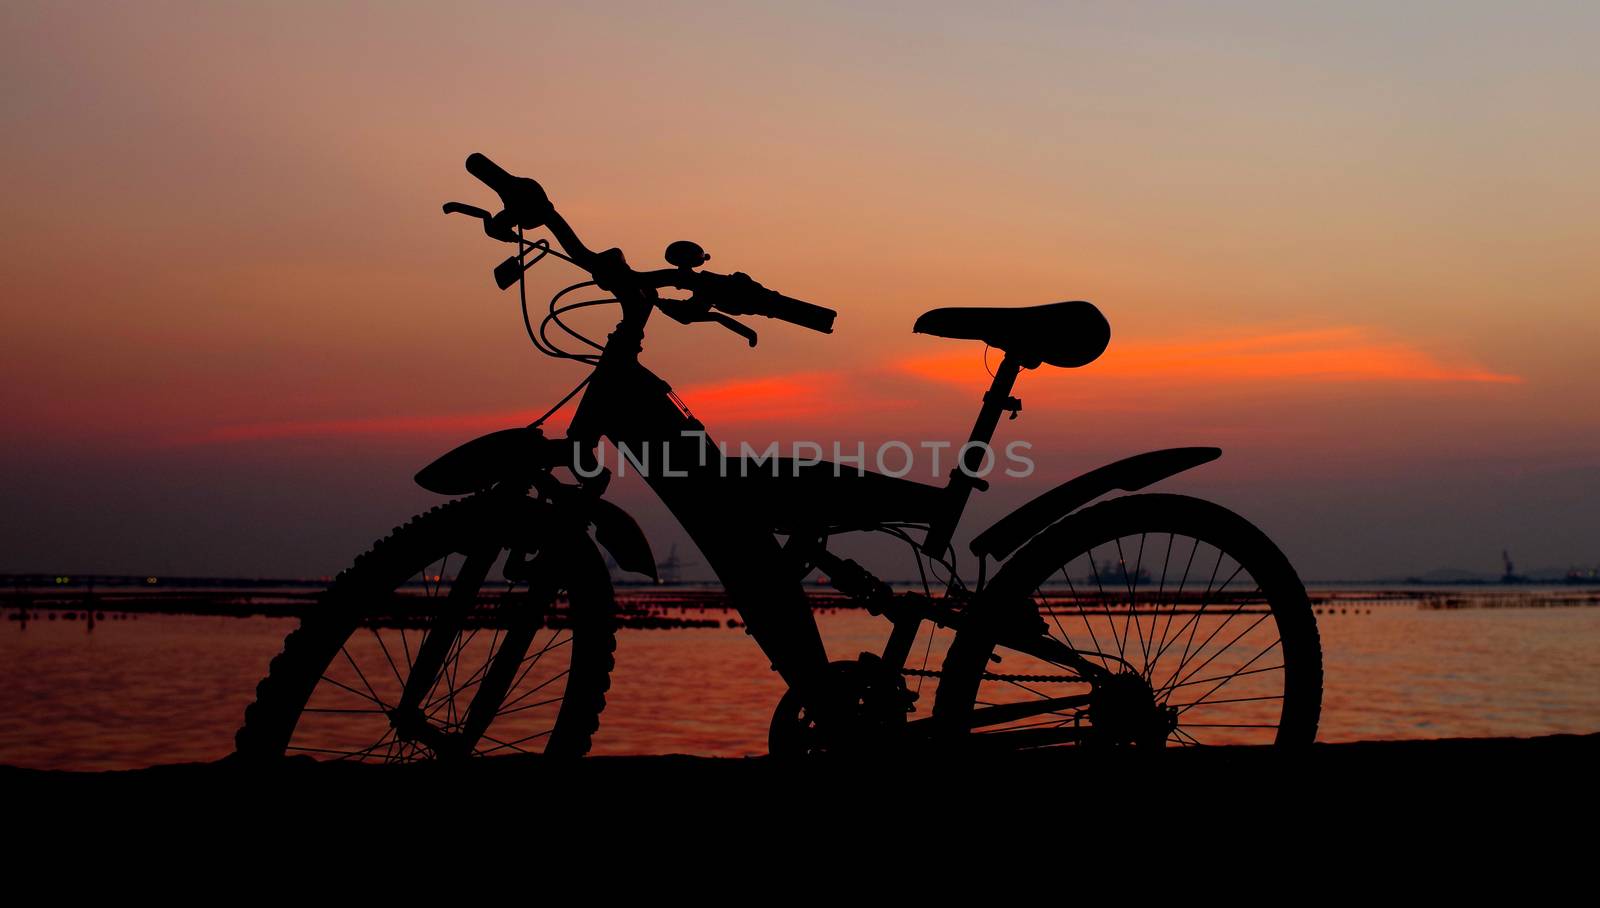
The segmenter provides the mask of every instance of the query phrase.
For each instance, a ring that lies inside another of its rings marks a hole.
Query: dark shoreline
[[[107,589],[95,590],[49,589],[20,591],[0,589],[0,614],[8,621],[24,624],[44,620],[120,620],[145,615],[169,615],[298,619],[318,607],[321,592],[257,587],[213,590]],[[1355,610],[1387,606],[1432,610],[1522,608],[1600,608],[1600,588],[1554,585],[1471,589],[1380,588],[1327,590],[1311,587],[1310,596],[1314,611]],[[733,614],[735,610],[722,590],[712,587],[641,587],[618,587],[617,596],[624,625],[643,627],[715,627],[726,623],[716,619],[684,617],[709,612]],[[863,610],[864,604],[839,593],[814,587],[806,590],[814,611]]]
[[[1600,787],[1600,733],[1551,735],[1525,738],[1490,737],[1320,743],[1301,749],[1242,746],[1175,748],[1142,754],[1136,750],[1099,751],[1065,748],[1025,751],[998,756],[908,753],[869,758],[823,758],[788,763],[765,757],[709,757],[680,754],[590,757],[570,762],[533,755],[492,757],[454,766],[431,764],[380,765],[316,761],[302,756],[264,764],[243,762],[231,757],[208,763],[164,764],[135,769],[84,771],[0,766],[0,787],[46,785],[139,787],[148,784],[212,784],[245,779],[393,783],[447,778],[503,781],[560,768],[563,773],[588,782],[611,783],[674,777],[683,780],[736,783],[809,777],[818,779],[910,765],[931,771],[959,768],[1002,768],[1022,772],[1066,769],[1099,772],[1145,771],[1155,767],[1174,773],[1334,772],[1359,776],[1393,773],[1448,777],[1488,772],[1589,770],[1573,781],[1590,788]]]

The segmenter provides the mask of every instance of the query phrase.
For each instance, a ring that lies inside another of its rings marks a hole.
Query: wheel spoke
[[[548,705],[554,703],[560,703],[564,698],[559,696],[558,697],[550,698],[533,703],[514,708],[502,709],[497,712],[496,716],[503,716]]]
[[[1228,645],[1221,648],[1211,656],[1189,673],[1183,680],[1187,680],[1197,673],[1202,670],[1219,656],[1230,648],[1235,643],[1268,618],[1271,617],[1271,612],[1264,612],[1248,627],[1231,641]],[[1168,688],[1164,684],[1160,690],[1164,693]],[[1180,664],[1178,671],[1182,671],[1184,665]]]
[[[1127,569],[1125,554],[1121,543],[1122,537],[1116,538],[1116,546],[1119,557],[1119,568],[1122,572],[1128,596],[1127,612],[1124,623],[1123,636],[1125,641],[1136,631],[1139,637],[1141,657],[1148,659],[1148,651],[1145,646],[1142,625],[1135,619],[1137,574],[1139,568],[1136,564],[1134,575],[1130,576]],[[1139,559],[1141,562],[1144,539],[1141,535],[1140,544]]]
[[[1164,689],[1169,692],[1173,691],[1180,687],[1191,686],[1207,683],[1223,678],[1256,674],[1277,670],[1281,670],[1286,667],[1282,664],[1277,665],[1230,673],[1226,675],[1220,675],[1179,683]]]
[[[550,735],[554,729],[551,729],[524,737],[512,742],[501,742],[485,734],[484,738],[496,743],[498,747],[490,748],[482,752],[485,755],[504,748],[511,748],[523,753],[528,753],[517,745]]]
[[[522,507],[488,494],[469,496],[407,522],[342,573],[321,600],[324,613],[298,627],[284,646],[295,658],[276,659],[239,736],[242,751],[303,753],[321,759],[400,763],[469,755],[543,751],[553,739],[564,751],[584,751],[604,698],[589,696],[603,685],[609,664],[584,655],[590,646],[612,646],[614,627],[582,618],[588,608],[611,609],[610,590],[599,583],[599,552],[569,562],[576,575],[596,577],[596,585],[570,590],[566,582],[549,585],[559,602],[543,602],[544,609],[567,609],[569,617],[545,633],[544,613],[520,596],[520,582],[486,583],[506,549],[485,535],[500,519],[493,508]],[[555,735],[558,718],[577,729]],[[550,568],[566,571],[566,561]]]
[[[321,679],[355,695],[363,699],[374,703],[381,707],[383,712],[387,712],[389,707],[373,695],[363,692],[341,682],[336,679],[327,677],[324,673]]]
[[[341,646],[341,652],[368,691],[372,700],[380,705],[387,708],[385,703],[376,693],[373,687],[348,651],[347,647]]]
[[[1168,642],[1172,621],[1176,614],[1178,604],[1182,599],[1182,593],[1186,585],[1200,542],[1199,538],[1195,538],[1177,590],[1174,592],[1173,607],[1169,613],[1162,632],[1161,644],[1157,649],[1154,659],[1150,660],[1145,678],[1147,682],[1153,680],[1154,667],[1169,646]],[[1179,628],[1179,635],[1183,633],[1183,627]]]
[[[1173,747],[1302,740],[1314,735],[1319,696],[1291,692],[1285,646],[1317,668],[1314,636],[1307,643],[1284,617],[1310,609],[1301,585],[1273,546],[1254,528],[1212,504],[1180,496],[1136,495],[1101,503],[1079,513],[1084,519],[1063,525],[1053,542],[1069,544],[1045,565],[1040,556],[1046,536],[1029,543],[1038,550],[1019,553],[1006,569],[1035,569],[1045,578],[1032,594],[1049,616],[1043,627],[1082,658],[1112,671],[1110,677],[1084,677],[1094,688],[1079,707],[993,725],[995,729],[1039,728],[1059,721],[1079,722],[1082,743],[1141,744],[1140,729],[1151,729]],[[976,707],[1021,707],[1060,692],[1067,677],[1053,675],[1042,667],[1061,668],[1060,658],[1002,647],[961,651],[965,663],[948,663],[946,669],[977,674],[977,694],[966,701]],[[1152,699],[1174,727],[1161,732],[1142,717]],[[993,669],[979,655],[1006,659],[1005,674]],[[1076,608],[1077,618],[1061,612]]]
[[[1120,662],[1125,659],[1125,648],[1122,639],[1117,636],[1115,622],[1109,607],[1109,603],[1098,568],[1093,547],[1089,547],[1089,562],[1092,576],[1096,584],[1099,599],[1113,637],[1117,645],[1117,656]]]
[[[1233,611],[1227,614],[1223,621],[1213,630],[1193,653],[1191,657],[1197,657],[1214,638],[1230,623],[1232,619],[1243,611],[1249,600],[1241,597],[1240,601]],[[1207,597],[1209,605],[1210,595],[1221,595],[1222,591],[1243,568],[1237,568],[1224,584]],[[1191,656],[1186,650],[1185,657],[1180,662],[1177,672],[1182,672]],[[1255,590],[1251,593],[1259,593],[1259,590]],[[1263,615],[1270,615],[1270,610]],[[1226,650],[1225,646],[1219,653]],[[1252,594],[1244,594],[1247,596]]]
[[[570,667],[555,675],[536,686],[522,693],[515,698],[503,704],[503,708],[513,706],[528,696],[533,694],[544,688],[550,684],[567,676],[570,672]]]
[[[341,759],[357,759],[369,755],[379,747],[384,745],[389,735],[387,734],[373,745],[358,751],[345,751],[335,749],[290,745],[285,748],[294,751],[329,754],[337,756]]]
[[[559,632],[552,634],[551,642],[531,656],[526,658],[527,665],[509,689],[513,690],[520,686],[523,681],[543,656],[548,652],[560,646],[565,646],[575,638],[569,636],[557,643],[560,636]]]
[[[403,690],[405,683],[404,679],[377,629],[369,625],[368,629],[377,641],[381,649],[386,660],[402,690]]]
[[[1062,575],[1066,580],[1074,601],[1078,603],[1079,613],[1091,638],[1094,650],[1101,660],[1103,666],[1110,671],[1110,661],[1104,656],[1100,645],[1088,618],[1088,614],[1082,603],[1082,597],[1078,594],[1067,570],[1067,565],[1063,565],[1061,569]],[[1070,646],[1071,641],[1063,630],[1063,641]]]
[[[1217,558],[1207,584],[1205,591],[1202,595],[1199,609],[1190,617],[1185,626],[1189,632],[1180,661],[1178,672],[1186,664],[1192,643],[1200,625],[1200,621],[1210,604],[1212,591],[1225,551],[1218,547]]]
[[[1248,728],[1275,729],[1280,727],[1276,724],[1220,723],[1185,723],[1185,727],[1190,728]]]
[[[495,653],[495,642],[499,637],[498,627],[490,644],[490,651],[480,666],[463,682],[459,686],[449,685],[446,693],[429,701],[424,708],[424,712],[436,711],[438,705],[442,704],[445,697],[453,698],[478,684],[484,674],[492,663]],[[459,660],[459,651],[455,657]]]
[[[1231,703],[1266,701],[1284,699],[1284,695],[1267,695],[1252,697],[1230,698],[1206,701],[1199,700],[1184,704],[1169,704],[1178,708],[1179,716],[1194,706],[1205,705],[1215,705]]]
[[[1214,568],[1213,573],[1202,596],[1200,606],[1192,613],[1178,632],[1178,636],[1182,636],[1185,630],[1190,631],[1176,672],[1181,672],[1190,657],[1193,640],[1199,629],[1200,621],[1211,604],[1216,568]],[[1234,578],[1242,569],[1242,565],[1225,581],[1224,586]],[[1164,647],[1155,657],[1158,661],[1166,650]],[[1219,548],[1218,563],[1219,568],[1223,553]],[[1166,645],[1170,647],[1176,643],[1175,639]]]
[[[1205,700],[1211,695],[1235,678],[1248,673],[1249,666],[1275,647],[1281,642],[1281,638],[1274,641],[1241,666],[1238,670],[1222,678],[1218,683],[1190,705],[1195,705]],[[1159,693],[1169,693],[1173,688],[1167,688]]]

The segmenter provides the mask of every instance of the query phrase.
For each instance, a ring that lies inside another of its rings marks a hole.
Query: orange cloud
[[[539,416],[542,411],[530,410],[484,414],[449,414],[424,416],[359,418],[326,420],[266,422],[218,427],[172,440],[173,444],[182,445],[328,437],[418,435],[452,432],[485,432],[526,424]]]
[[[787,421],[825,414],[837,410],[846,397],[847,377],[843,373],[808,372],[684,387],[677,394],[699,419],[712,426]],[[530,423],[545,411],[536,409],[480,413],[263,422],[217,427],[174,439],[172,445],[210,444],[309,438],[483,433]],[[572,403],[553,419],[547,431],[561,431],[570,415]]]
[[[837,409],[841,401],[846,399],[846,376],[837,372],[804,372],[688,387],[679,392],[679,397],[697,418],[709,425],[787,421],[821,415]]]
[[[1252,381],[1442,383],[1520,383],[1522,378],[1470,365],[1452,365],[1404,342],[1378,338],[1366,328],[1341,327],[1317,330],[1237,333],[1192,339],[1112,343],[1106,354],[1080,375],[1115,383],[1145,379],[1212,383]],[[824,419],[835,426],[852,416],[905,409],[911,403],[875,394],[873,388],[896,374],[968,389],[978,389],[973,346],[963,345],[941,354],[893,360],[883,369],[810,371],[689,386],[678,391],[681,400],[697,418],[712,428]],[[470,435],[528,423],[544,411],[532,409],[486,413],[269,422],[218,427],[176,440],[176,444],[226,443],[296,438],[415,435]],[[549,431],[560,432],[571,411],[571,405],[550,424]],[[1114,408],[1125,411],[1131,404],[1119,398]],[[1082,398],[1074,398],[1075,406],[1086,406]]]
[[[1400,341],[1378,338],[1368,329],[1354,326],[1302,331],[1244,332],[1180,340],[1119,342],[1114,338],[1106,353],[1087,370],[1098,378],[1159,378],[1210,381],[1294,380],[1314,382],[1421,382],[1520,383],[1523,378],[1470,365],[1451,365],[1416,347]],[[972,383],[972,355],[968,349],[932,356],[908,358],[895,363],[901,371],[932,381]]]

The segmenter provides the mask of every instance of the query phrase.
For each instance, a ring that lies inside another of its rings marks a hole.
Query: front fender
[[[485,490],[510,477],[526,475],[543,468],[551,461],[554,447],[562,443],[548,439],[536,428],[518,428],[493,432],[467,442],[438,458],[416,474],[415,481],[425,489],[442,495],[465,495]],[[596,539],[610,554],[620,568],[658,580],[656,563],[647,539],[634,519],[624,509],[602,499],[579,495],[557,499],[562,505],[583,508],[585,523],[594,525]]]
[[[1183,447],[1142,453],[1098,468],[1059,485],[1027,502],[976,536],[969,545],[973,555],[1004,559],[1029,539],[1080,507],[1113,490],[1137,491],[1157,481],[1219,458],[1222,450],[1214,447]]]
[[[463,495],[487,489],[508,476],[523,474],[540,461],[551,442],[536,428],[517,428],[493,432],[462,444],[438,458],[418,472],[414,478],[418,485],[429,491],[444,495]]]

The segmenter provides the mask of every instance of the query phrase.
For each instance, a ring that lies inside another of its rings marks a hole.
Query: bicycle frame
[[[671,476],[664,471],[646,472],[646,481],[688,533],[715,572],[747,628],[785,682],[800,692],[810,691],[827,665],[826,650],[799,577],[762,514],[730,491],[720,471],[720,454],[697,422],[669,397],[670,386],[638,363],[644,328],[654,307],[653,293],[633,291],[618,295],[625,314],[608,339],[568,429],[582,473],[588,473],[601,437],[632,451],[658,450],[674,464]]]
[[[659,451],[673,470],[644,471],[646,481],[688,533],[718,577],[750,633],[785,681],[805,699],[828,665],[826,652],[802,581],[812,558],[829,557],[821,547],[807,548],[805,539],[791,536],[791,546],[780,546],[774,535],[772,517],[730,483],[722,455],[701,425],[670,394],[670,386],[639,363],[645,326],[655,305],[652,291],[630,291],[617,296],[625,313],[605,344],[567,432],[574,447],[574,471],[599,494],[610,475],[597,469],[597,448],[602,438],[630,451]],[[1021,406],[1009,393],[1022,366],[1008,357],[997,371],[958,465],[944,487],[925,486],[930,498],[930,530],[921,548],[928,553],[943,556],[973,489],[988,485],[975,477],[1002,413]],[[903,667],[923,620],[954,627],[962,620],[956,610],[924,598],[897,604],[885,584],[850,563],[833,558],[827,573],[839,584],[841,575],[856,570],[858,591],[867,594],[869,608],[888,617],[894,628],[881,658],[896,671]],[[1052,648],[1048,653],[1091,674],[1100,670],[1070,652]]]
[[[656,451],[674,469],[642,470],[646,480],[705,556],[751,634],[777,671],[823,724],[834,702],[826,685],[828,659],[802,580],[813,565],[823,568],[836,588],[864,601],[870,612],[887,616],[894,626],[881,660],[899,674],[924,620],[954,629],[981,620],[985,636],[1075,670],[1086,679],[1105,677],[1108,671],[1045,634],[1043,620],[1026,608],[959,609],[923,596],[895,596],[888,585],[855,564],[827,553],[824,514],[803,515],[780,547],[769,504],[732,483],[722,454],[698,421],[672,396],[670,386],[639,364],[645,328],[654,309],[667,307],[654,288],[668,285],[688,289],[707,278],[693,273],[704,253],[691,243],[693,255],[668,258],[676,270],[641,273],[629,269],[620,250],[589,251],[535,182],[512,177],[480,155],[469,157],[467,169],[498,192],[507,207],[499,216],[453,202],[445,207],[482,217],[489,236],[518,243],[519,254],[495,269],[500,287],[520,279],[531,247],[519,232],[525,226],[545,226],[566,251],[562,257],[592,274],[597,286],[614,294],[624,313],[600,352],[569,427],[570,465],[589,501],[599,501],[611,475],[597,467],[599,442],[607,438],[621,451]],[[919,547],[923,555],[943,559],[973,490],[988,488],[979,475],[1002,414],[1021,410],[1011,391],[1021,369],[1041,366],[1042,355],[1021,358],[1008,351],[989,387],[968,439],[943,488],[867,473],[919,503],[929,530]],[[1211,458],[1155,452],[1102,468],[1035,499],[981,536],[979,580],[973,597],[982,596],[985,559],[1011,549],[1084,503],[1114,488],[1136,488]],[[721,304],[725,312],[763,314],[826,331],[831,330],[833,311],[781,297],[762,306]],[[676,302],[669,314],[681,322],[717,320],[754,342],[754,332],[723,315],[678,311]],[[997,722],[1019,709],[1035,710],[1077,702],[1074,697],[1022,707],[997,708]],[[875,521],[865,519],[851,529],[872,529]]]
[[[1109,671],[1047,634],[1024,596],[1008,603],[998,575],[992,592],[984,587],[982,566],[989,556],[1003,559],[1021,543],[1095,498],[1114,489],[1134,490],[1218,456],[1216,448],[1169,449],[1134,456],[1067,481],[1007,515],[973,540],[972,552],[980,558],[979,582],[968,601],[954,604],[915,594],[898,594],[860,566],[827,552],[828,514],[790,515],[782,529],[772,501],[749,495],[701,424],[672,396],[670,386],[639,363],[645,326],[655,306],[654,290],[618,293],[624,314],[604,346],[577,406],[564,444],[525,429],[494,433],[458,448],[418,474],[423,485],[446,494],[465,493],[511,477],[525,489],[527,470],[568,466],[577,477],[585,507],[582,523],[594,523],[600,540],[627,570],[654,571],[648,544],[627,514],[601,498],[612,474],[599,468],[598,445],[606,438],[621,452],[660,452],[662,469],[640,471],[708,560],[750,633],[785,681],[811,709],[827,700],[825,647],[802,582],[813,566],[822,568],[835,586],[893,625],[878,662],[888,671],[902,672],[924,621],[956,630],[981,622],[986,635],[1010,648],[1076,670],[1086,681],[1109,677]],[[869,473],[877,483],[851,490],[865,504],[851,515],[851,529],[873,529],[881,520],[861,519],[878,508],[913,507],[930,528],[919,549],[936,557],[944,554],[973,490],[988,487],[977,475],[1002,413],[1021,408],[1010,392],[1023,364],[1007,357],[997,369],[959,463],[943,487]],[[1084,695],[974,710],[965,722],[975,727],[1083,705]],[[936,715],[910,723],[937,733],[943,726]],[[828,472],[824,481],[850,482],[849,474]],[[1047,735],[1072,737],[1077,731],[1057,729]],[[787,533],[788,542],[780,546],[774,533]]]
[[[1218,456],[1216,448],[1157,450],[1105,465],[1045,491],[972,539],[976,583],[963,583],[951,544],[973,490],[983,488],[1001,415],[1021,410],[1011,390],[1022,369],[1086,366],[1107,348],[1110,324],[1093,304],[1080,300],[1021,307],[944,307],[925,312],[911,328],[918,334],[980,342],[1005,354],[946,482],[936,485],[862,467],[863,456],[773,458],[776,452],[728,457],[666,384],[639,362],[646,326],[656,308],[680,324],[714,323],[756,344],[756,332],[734,316],[755,316],[831,334],[837,311],[778,293],[744,274],[697,270],[710,258],[699,245],[681,239],[665,249],[666,270],[634,271],[618,249],[588,250],[534,180],[514,176],[475,153],[466,168],[502,197],[499,214],[452,201],[444,209],[479,218],[487,235],[518,250],[494,270],[501,290],[517,283],[528,338],[543,355],[580,361],[594,371],[531,425],[482,435],[437,458],[415,477],[429,491],[463,498],[419,514],[358,558],[284,642],[235,737],[240,754],[266,757],[294,750],[389,761],[488,755],[542,738],[545,754],[574,757],[590,749],[610,688],[621,616],[602,550],[623,570],[656,577],[654,554],[634,518],[603,497],[611,480],[603,444],[634,465],[708,560],[745,627],[789,686],[772,713],[768,742],[773,755],[892,753],[907,743],[1000,750],[1079,742],[1115,747],[1201,743],[1183,727],[1290,742],[1313,740],[1321,692],[1320,650],[1311,603],[1291,565],[1261,530],[1219,505],[1184,495],[1134,495],[1079,509],[1115,489],[1134,490]],[[804,582],[815,569],[855,607],[891,624],[883,652],[830,662]],[[924,585],[905,593],[827,548],[836,535],[876,529],[911,545]],[[537,330],[527,311],[525,270],[548,255],[567,260],[592,278],[557,292]],[[622,315],[603,345],[561,321],[564,312],[615,302]],[[925,623],[955,631],[939,664],[908,665]],[[907,677],[937,677],[931,714],[912,719],[919,696]],[[1160,581],[1143,568],[1150,536],[1163,537]],[[570,404],[568,436],[548,439],[540,427]],[[1190,709],[1224,706],[1237,722],[1183,717]],[[542,657],[559,647],[543,678],[512,697]],[[945,566],[942,592],[928,587],[924,556]],[[561,304],[566,295],[589,285],[611,298]],[[546,335],[552,323],[586,345],[577,350]],[[439,564],[419,601],[406,587]],[[509,584],[498,594],[484,586],[496,564]],[[1247,674],[1239,695],[1212,697],[1223,684]],[[405,672],[381,635],[396,630]],[[498,725],[496,719],[537,707],[553,709]],[[1096,550],[1115,545],[1116,568],[1098,560]],[[524,706],[525,698],[560,680],[563,686]],[[303,714],[315,712],[299,745],[293,744]],[[1252,589],[1226,589],[1247,568]],[[1187,589],[1199,546],[1211,547]],[[448,598],[438,596],[459,552]],[[549,229],[553,240],[525,238],[529,229]],[[1080,593],[1071,565],[1087,562]],[[348,662],[349,685],[328,674]],[[659,288],[689,292],[689,298],[664,298]],[[423,632],[415,649],[405,635],[409,627]],[[1062,624],[1075,611],[1084,633]],[[1241,612],[1248,624],[1221,634]],[[1216,586],[1226,556],[1234,565]]]

